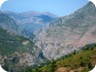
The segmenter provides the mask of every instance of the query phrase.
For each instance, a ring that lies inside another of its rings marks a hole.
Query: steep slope
[[[25,66],[28,66],[36,64],[37,58],[36,60],[36,56],[38,56],[38,50],[36,46],[35,46],[33,42],[26,38],[16,35],[12,33],[7,32],[7,31],[2,29],[1,27],[0,29],[0,63],[4,63],[3,64],[5,68],[5,69],[10,70],[14,70],[15,68],[16,71],[20,70],[19,67],[21,67],[21,68]]]
[[[43,56],[41,50],[39,49],[38,48],[34,43],[27,38],[24,38],[24,35],[23,37],[18,35],[19,33],[18,25],[16,24],[14,20],[7,15],[1,12],[0,13],[0,64],[2,64],[5,70],[6,69],[7,71],[16,72],[22,72],[22,70],[28,66],[34,66],[35,64],[39,64],[38,65],[43,62],[46,62],[47,59]]]
[[[51,24],[40,31],[39,30],[39,34],[37,34],[37,36],[34,41],[38,47],[42,50],[44,56],[48,58],[50,60],[56,59],[62,56],[70,53],[74,51],[75,50],[80,50],[79,46],[80,47],[81,47],[87,44],[94,43],[96,43],[96,9],[94,5],[90,2],[82,8],[76,11],[72,14],[64,17],[62,17],[50,23]]]
[[[43,13],[35,12],[30,12],[16,13],[12,12],[8,11],[10,12],[4,12],[15,21],[19,27],[20,32],[21,30],[22,35],[24,35],[30,37],[34,34],[33,33],[35,34],[37,31],[47,25],[48,25],[48,23],[55,19],[56,18],[58,18],[56,16],[52,14],[47,12]]]
[[[74,51],[74,52],[57,60],[52,62],[47,65],[43,66],[40,66],[34,69],[29,68],[31,69],[27,70],[29,69],[25,69],[29,72],[86,72],[90,71],[95,67],[96,61],[96,44],[89,44],[91,45],[87,45],[82,48],[83,50],[79,52]]]
[[[4,30],[5,29],[10,32],[18,32],[18,27],[13,19],[11,18],[7,15],[0,11],[0,28],[1,26]]]

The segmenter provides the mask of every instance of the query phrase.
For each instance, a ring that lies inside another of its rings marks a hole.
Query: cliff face
[[[64,17],[62,17],[50,23],[50,25],[41,30],[37,35],[34,41],[35,41],[37,46],[42,50],[44,56],[48,58],[49,60],[54,59],[56,59],[62,56],[70,53],[74,51],[75,50],[80,50],[80,47],[84,46],[84,45],[92,43],[96,43],[96,9],[94,5],[90,2],[82,8],[76,11],[72,14]]]

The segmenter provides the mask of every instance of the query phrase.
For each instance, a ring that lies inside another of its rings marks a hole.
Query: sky
[[[54,14],[58,16],[63,16],[68,15],[72,13],[85,5],[90,1],[86,0],[9,0],[7,1],[1,6],[1,10],[3,11],[7,11],[20,12],[18,13],[29,11],[46,12],[49,12]]]

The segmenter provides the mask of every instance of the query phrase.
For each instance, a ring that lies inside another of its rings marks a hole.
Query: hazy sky
[[[46,12],[50,12],[59,16],[64,16],[74,12],[76,10],[82,7],[88,3],[88,0],[9,0],[3,4],[1,8],[1,10],[6,11],[20,12],[31,11]]]

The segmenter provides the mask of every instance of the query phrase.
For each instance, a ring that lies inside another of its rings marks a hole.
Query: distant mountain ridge
[[[57,16],[48,12],[41,13],[33,11],[25,12],[21,13],[18,13],[7,11],[3,13],[5,13],[6,14],[14,20],[18,26],[20,31],[22,32],[22,35],[25,35],[29,37],[33,35],[32,34],[37,32],[37,31],[41,29],[45,26],[47,25],[53,20],[57,18]]]

